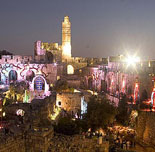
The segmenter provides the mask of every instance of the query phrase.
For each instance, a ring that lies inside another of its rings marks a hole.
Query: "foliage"
[[[58,133],[64,134],[67,135],[71,135],[78,134],[84,131],[87,131],[88,128],[85,120],[77,119],[71,119],[73,118],[69,115],[68,115],[64,117],[60,117],[58,121],[58,124],[54,126],[54,130]]]
[[[75,123],[71,118],[71,117],[66,116],[68,117],[63,117],[59,118],[58,124],[54,127],[55,131],[58,133],[64,134],[67,135],[73,135],[77,133],[76,129],[76,125]]]
[[[56,83],[55,86],[55,90],[58,92],[74,92],[74,88],[69,87],[68,83],[67,82],[67,81],[59,79]]]
[[[91,130],[93,130],[97,129],[101,127],[102,128],[106,128],[109,124],[113,123],[115,117],[116,111],[116,107],[115,109],[114,105],[110,104],[109,100],[104,97],[100,98],[96,97],[97,96],[93,96],[89,99],[91,100],[88,102],[87,112],[84,119],[86,119],[88,126],[89,127],[93,129]]]
[[[3,105],[7,106],[8,105],[14,103],[18,101],[23,101],[23,97],[26,89],[28,89],[29,86],[28,85],[25,81],[20,81],[22,82],[18,82],[10,84],[9,90],[5,92],[5,96],[3,100]]]
[[[65,81],[60,79],[56,82],[55,86],[55,90],[58,92],[61,92],[63,90],[67,90],[68,89],[68,85],[67,81]]]
[[[129,119],[130,114],[128,112],[128,108],[127,99],[126,95],[122,95],[122,96],[119,102],[118,107],[118,115],[117,113],[116,118],[117,122],[123,125],[128,125]]]

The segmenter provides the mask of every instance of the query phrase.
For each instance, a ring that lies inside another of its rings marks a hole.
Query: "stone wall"
[[[54,132],[52,127],[50,128],[35,128],[28,131],[26,132],[28,133],[23,133],[20,135],[5,135],[1,136],[0,143],[0,152],[38,152],[42,151],[43,152],[47,152],[48,149],[50,145],[50,142],[53,137]]]
[[[43,152],[47,152],[48,148],[49,148],[51,139],[53,138],[53,134],[54,134],[53,128],[33,128],[35,129],[30,131],[26,137],[25,143],[26,145],[26,151],[34,152],[38,152],[42,151]]]
[[[57,152],[55,151],[64,152],[98,152],[96,151],[101,152],[109,152],[109,142],[103,141],[103,143],[99,145],[98,142],[98,138],[83,138],[83,136],[79,135],[70,136],[60,135],[56,135],[55,137],[54,135],[54,139],[53,137],[51,141],[51,146],[49,148],[50,152]]]
[[[137,119],[136,129],[137,133],[137,139],[149,145],[154,146],[155,146],[155,122],[154,124],[155,120],[155,113],[153,112],[139,112],[139,115]]]
[[[56,99],[56,105],[64,109],[65,110],[69,111],[73,111],[75,113],[79,110],[77,109],[81,109],[81,93],[75,93],[66,92],[62,93],[58,93]]]
[[[25,143],[23,138],[21,137],[23,136],[12,137],[8,137],[7,139],[6,135],[4,138],[0,140],[0,152],[20,152],[18,151],[23,152],[25,152]]]

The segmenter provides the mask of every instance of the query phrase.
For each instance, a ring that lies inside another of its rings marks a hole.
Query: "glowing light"
[[[149,60],[148,67],[151,67],[151,64]]]
[[[139,86],[138,82],[135,83],[134,94],[134,104],[136,104],[136,102],[139,98]]]
[[[29,99],[28,92],[27,94],[27,90],[25,90],[25,92],[23,100],[24,103],[28,103]]]
[[[83,114],[87,112],[87,102],[84,101],[84,97],[85,96],[81,97],[81,114]]]
[[[86,91],[90,93],[93,95],[98,95],[98,93],[94,91],[88,90]]]
[[[67,65],[67,74],[74,74],[74,67],[71,65]]]
[[[67,57],[71,57],[71,47],[70,43],[66,43],[63,47],[63,56]]]
[[[53,113],[54,111],[54,113],[50,115],[51,120],[55,120],[60,113],[61,112],[61,108],[57,107],[54,106]]]
[[[20,116],[24,116],[24,112],[25,113],[22,109],[18,109],[16,112],[17,115]]]
[[[75,89],[74,88],[74,93],[79,92],[81,92],[79,90]]]
[[[7,116],[6,115],[5,111],[4,113],[3,111],[3,117]]]
[[[5,85],[0,85],[0,89],[4,89],[5,87]]]
[[[132,56],[128,55],[128,56],[125,60],[125,61],[127,64],[127,66],[131,66],[129,65],[135,66],[135,64],[140,62],[140,58],[136,56]]]

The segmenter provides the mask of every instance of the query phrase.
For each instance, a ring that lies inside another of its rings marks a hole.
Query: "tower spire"
[[[64,20],[62,23],[62,57],[63,61],[65,59],[70,59],[71,57],[71,24],[68,16],[66,16],[65,15]]]

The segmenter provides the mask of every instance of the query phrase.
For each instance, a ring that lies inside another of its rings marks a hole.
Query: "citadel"
[[[153,84],[154,78],[154,60],[145,61],[141,61],[136,63],[136,69],[131,69],[131,67],[126,68],[125,56],[122,55],[113,57],[103,58],[94,58],[72,57],[71,50],[71,23],[68,16],[65,16],[62,25],[62,44],[60,45],[57,43],[48,43],[37,41],[34,44],[34,56],[7,55],[1,55],[0,60],[0,88],[8,87],[11,82],[17,81],[28,81],[29,85],[29,90],[33,93],[29,99],[30,101],[33,98],[43,98],[50,95],[49,88],[55,84],[57,80],[62,79],[68,81],[71,87],[79,88],[84,87],[84,88],[99,92],[103,91],[118,96],[121,92],[129,95],[133,95],[134,99],[140,98],[140,95],[145,89],[150,97],[154,86]]]
[[[155,60],[140,60],[133,56],[132,59],[127,56],[122,55],[99,58],[92,58],[74,57],[72,56],[71,33],[71,23],[69,17],[65,15],[62,25],[62,44],[54,43],[47,43],[39,40],[34,43],[34,56],[25,56],[6,54],[0,55],[0,90],[2,94],[0,97],[0,118],[7,117],[16,124],[16,115],[22,117],[21,131],[22,133],[15,138],[16,144],[12,138],[3,144],[5,145],[0,144],[0,151],[4,152],[9,150],[18,151],[21,146],[25,147],[20,151],[35,151],[39,152],[39,150],[46,152],[50,145],[54,143],[51,139],[54,133],[53,128],[44,127],[40,127],[40,122],[44,122],[46,119],[56,121],[61,109],[66,114],[65,112],[72,114],[75,118],[86,112],[89,99],[92,95],[99,96],[105,95],[117,108],[119,102],[123,95],[127,96],[130,104],[134,106],[139,104],[140,100],[144,100],[145,104],[151,104],[153,109],[155,109]],[[13,86],[18,86],[18,82],[24,82],[28,85],[28,89],[24,91],[24,95],[15,97],[14,93],[10,88]],[[154,126],[147,122],[153,122],[152,115],[147,117],[147,113],[142,115],[148,119],[144,120],[142,116],[138,127],[146,121],[143,126],[153,128]],[[61,81],[67,83],[68,87],[65,91],[53,91],[53,88]],[[7,98],[10,98],[18,101],[3,109],[4,104],[1,97],[5,94]],[[147,137],[143,136],[139,128],[139,136],[145,140],[152,141],[155,136],[155,133],[149,138],[150,130],[146,133]],[[0,126],[2,128],[6,126]]]

